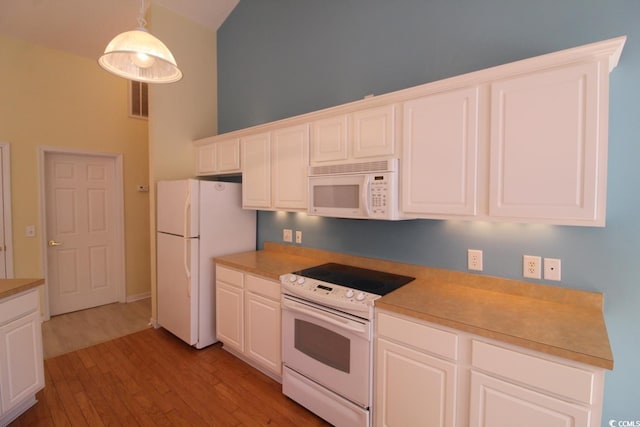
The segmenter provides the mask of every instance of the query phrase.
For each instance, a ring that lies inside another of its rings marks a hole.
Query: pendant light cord
[[[139,17],[137,18],[137,22],[140,29],[142,29],[146,30],[146,25],[147,23],[144,17],[144,10],[145,0],[141,0],[141,3]]]

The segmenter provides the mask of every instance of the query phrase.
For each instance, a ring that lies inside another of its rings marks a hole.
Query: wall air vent
[[[147,119],[148,117],[148,84],[143,82],[134,81],[130,81],[129,92],[130,93],[129,100],[129,116],[136,118]]]
[[[384,160],[365,162],[342,164],[338,164],[315,166],[310,167],[310,176],[346,174],[378,172],[397,171],[398,159],[387,159]]]

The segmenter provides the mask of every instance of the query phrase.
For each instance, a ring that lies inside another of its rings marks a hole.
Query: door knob
[[[48,246],[59,246],[63,244],[60,242],[58,242],[54,240],[49,240],[48,242]]]

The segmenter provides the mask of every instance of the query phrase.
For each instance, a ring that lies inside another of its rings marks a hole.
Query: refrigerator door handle
[[[190,293],[191,289],[191,272],[189,266],[189,258],[188,254],[189,248],[189,238],[188,240],[190,224],[189,217],[191,205],[191,195],[190,186],[187,186],[187,192],[184,205],[184,218],[183,225],[184,223],[183,245],[183,263],[186,276],[187,293],[189,298],[191,297]]]
[[[189,268],[189,257],[188,255],[189,251],[190,239],[184,236],[183,241],[183,260],[184,268],[187,280],[186,281],[187,290],[187,294],[190,299],[191,296],[191,272]]]
[[[186,238],[191,237],[190,230],[190,221],[191,199],[191,190],[190,186],[187,186],[187,193],[185,199],[183,210],[183,225],[184,229],[183,236]]]

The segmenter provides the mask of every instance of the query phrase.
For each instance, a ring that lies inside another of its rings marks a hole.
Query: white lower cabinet
[[[218,340],[224,343],[225,347],[251,364],[272,376],[280,378],[282,373],[281,358],[281,324],[280,283],[275,281],[218,265],[216,269],[216,331]]]
[[[245,316],[245,354],[278,376],[282,374],[281,339],[281,311],[280,296],[281,290],[280,283],[260,277],[248,274],[244,276],[246,281]]]
[[[603,369],[487,339],[417,319],[376,309],[376,321],[374,389],[374,426],[431,426],[510,427],[516,425],[526,427],[600,427],[601,419],[604,374]]]
[[[9,297],[0,301],[0,425],[6,425],[31,406],[36,403],[35,394],[44,387],[44,373],[41,324],[39,305],[39,290],[35,288],[25,292]]]
[[[526,427],[541,426],[555,427],[586,426],[592,427],[600,426],[604,372],[600,369],[591,368],[568,361],[533,353],[524,349],[494,344],[471,338],[471,374],[470,427],[498,427],[510,425],[517,419],[517,425]]]
[[[224,282],[216,280],[216,333],[218,340],[223,342],[227,346],[231,347],[237,351],[244,352],[244,292],[242,287],[230,286]]]
[[[472,369],[471,379],[470,427],[504,427],[516,425],[520,427],[567,427],[598,425],[600,424],[590,424],[590,412],[588,408],[564,401],[478,372]]]
[[[420,426],[449,427],[456,425],[457,366],[458,338],[456,334],[385,313],[378,312],[376,316],[376,327],[377,333],[375,357],[374,400],[374,413],[375,425],[389,427]]]
[[[436,358],[407,346],[402,345],[380,338],[377,342],[377,368],[380,374],[377,380],[376,425],[385,426],[453,426],[455,418],[456,367],[455,363]]]

